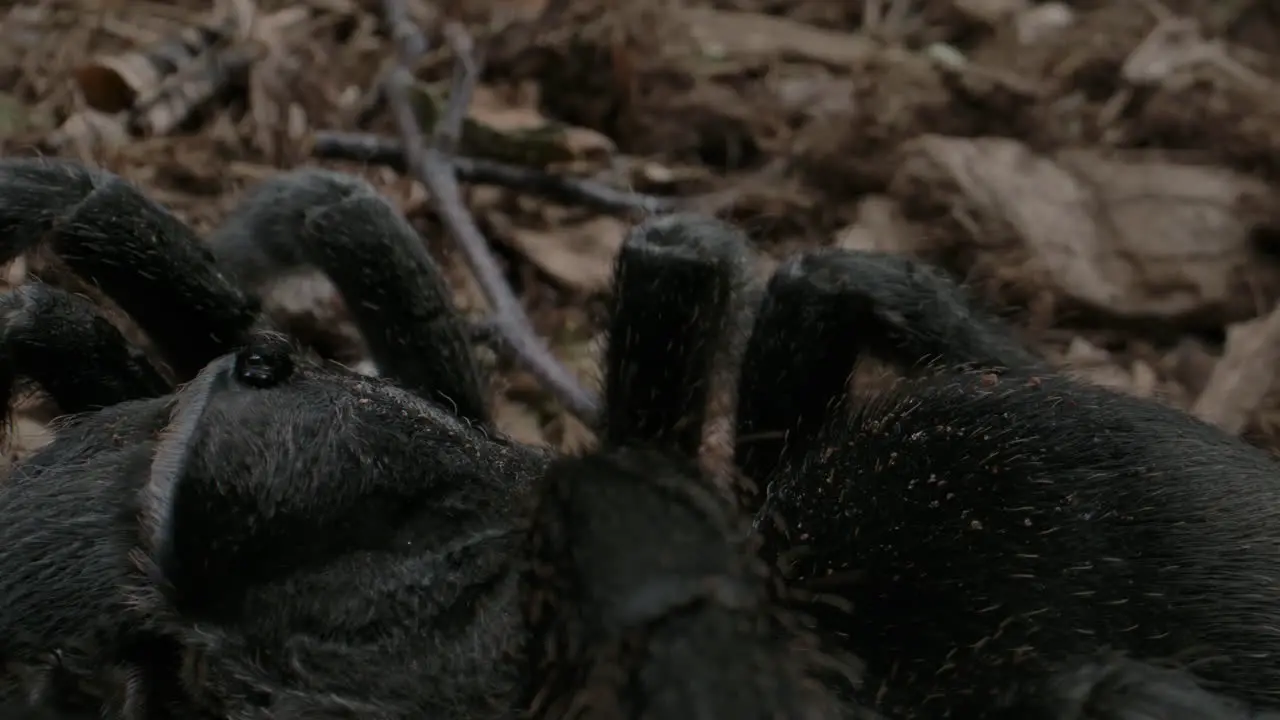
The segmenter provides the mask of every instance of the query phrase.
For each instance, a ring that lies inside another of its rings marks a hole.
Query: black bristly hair
[[[318,169],[279,175],[256,186],[232,214],[209,238],[209,245],[221,268],[244,287],[260,293],[278,276],[309,266],[321,270],[342,294],[382,374],[406,389],[451,409],[459,416],[486,426],[490,421],[486,381],[472,356],[467,329],[452,304],[452,294],[414,229],[367,181],[345,174]]]
[[[218,669],[224,685],[171,691],[177,666],[158,671],[144,658],[201,646],[161,619],[202,617],[227,645],[247,631],[242,607],[255,602],[270,610],[285,635],[315,622],[295,595],[332,581],[321,570],[368,551],[358,568],[400,568],[404,590],[386,584],[350,601],[353,607],[385,607],[387,592],[420,610],[418,569],[450,566],[438,553],[472,533],[483,548],[502,542],[482,540],[507,522],[505,513],[545,462],[544,454],[488,434],[487,390],[439,272],[404,219],[362,179],[316,170],[286,172],[251,191],[212,240],[213,254],[179,219],[115,175],[66,161],[3,159],[0,170],[0,259],[32,252],[77,276],[86,290],[121,309],[147,335],[180,383],[192,381],[175,399],[168,381],[84,299],[36,282],[2,297],[0,364],[9,398],[22,381],[39,385],[66,414],[87,413],[60,422],[53,445],[22,464],[0,488],[0,662],[29,680],[0,682],[0,696],[18,692],[83,710],[97,696],[116,713],[155,713],[183,696],[200,697],[275,682],[211,649],[201,667]],[[258,303],[232,281],[255,250],[267,249],[275,273],[310,264],[327,273],[345,297],[381,371],[401,388],[296,359],[297,372],[235,370],[253,351],[279,358],[280,340],[256,334]],[[376,555],[380,548],[405,541],[415,543],[412,562]],[[512,461],[483,469],[476,461],[510,451]],[[493,701],[483,673],[476,673],[476,696]],[[440,516],[419,512],[427,498],[443,505]],[[496,570],[451,568],[448,578]],[[299,566],[320,566],[314,579],[295,574]],[[439,603],[471,603],[469,595]]]
[[[650,220],[630,233],[617,260],[606,369],[607,422],[601,449],[584,457],[557,461],[548,470],[531,525],[525,613],[529,637],[526,699],[536,719],[589,718],[601,720],[839,718],[842,709],[815,678],[820,657],[774,605],[766,568],[744,551],[745,521],[726,492],[695,463],[708,401],[712,361],[732,324],[734,300],[747,259],[746,243],[737,231],[709,219],[674,216]]]
[[[441,273],[408,223],[368,182],[352,176],[309,168],[283,173],[252,189],[206,244],[172,213],[114,174],[55,159],[0,159],[0,261],[9,261],[25,253],[42,252],[125,312],[158,348],[179,382],[189,381],[213,359],[242,346],[260,322],[260,301],[237,283],[242,278],[261,291],[265,272],[279,274],[308,265],[323,270],[343,295],[380,371],[409,390],[456,409],[457,415],[482,425],[489,423],[486,382],[470,353],[465,322],[453,308]],[[87,379],[95,371],[102,386],[121,380],[86,363],[74,371]],[[10,357],[10,371],[18,377],[34,379],[42,368],[18,364]],[[80,357],[44,357],[65,373]]]
[[[10,408],[13,393],[23,380],[29,379],[42,388],[64,413],[74,414],[102,408],[133,399],[159,396],[169,392],[169,384],[140,353],[131,350],[119,330],[102,316],[90,301],[44,284],[30,282],[0,296],[0,394],[0,407]],[[78,364],[66,363],[72,357],[78,358]]]
[[[55,442],[15,469],[0,496],[0,660],[27,668],[24,675],[57,679],[12,688],[0,682],[0,697],[21,690],[44,702],[89,710],[99,687],[116,687],[114,676],[130,678],[110,711],[124,717],[245,716],[263,703],[277,717],[461,717],[510,701],[510,668],[504,659],[517,641],[514,556],[526,494],[546,466],[547,453],[489,436],[450,412],[384,381],[309,360],[276,333],[251,335],[244,349],[217,359],[173,396],[123,403],[64,423]],[[39,659],[46,649],[57,649],[74,662],[49,664]],[[125,705],[161,714],[129,715]]]
[[[769,288],[763,317],[800,317],[817,309],[834,310],[824,323],[796,320],[790,333],[755,330],[754,348],[771,341],[773,358],[742,379],[746,389],[776,377],[803,378],[819,400],[746,412],[738,422],[789,430],[788,441],[751,460],[768,488],[759,518],[766,554],[784,564],[791,586],[820,601],[805,604],[828,638],[847,638],[843,646],[867,662],[869,687],[884,685],[876,707],[892,716],[952,712],[968,717],[993,717],[1014,686],[1031,687],[1061,671],[1068,659],[1110,647],[1145,661],[1171,658],[1219,691],[1262,705],[1280,704],[1280,635],[1262,629],[1280,625],[1280,607],[1262,600],[1280,593],[1280,527],[1271,508],[1280,497],[1280,473],[1266,454],[1174,408],[1065,378],[1019,346],[1009,330],[976,311],[952,282],[909,261],[865,253],[826,251],[793,261]],[[925,372],[878,397],[851,402],[844,383],[854,359],[865,352]],[[844,371],[828,366],[818,347],[841,348]],[[1117,714],[1146,712],[1139,696]]]
[[[688,214],[651,219],[633,229],[620,251],[613,283],[613,306],[605,363],[605,405],[604,442],[617,446],[651,443],[670,446],[691,457],[698,451],[707,412],[715,365],[734,321],[734,303],[746,269],[746,241],[739,231],[707,218]]]
[[[0,487],[0,701],[128,720],[183,718],[585,719],[958,717],[1009,720],[1134,720],[1192,714],[1234,720],[1280,704],[1278,592],[1280,480],[1270,459],[1236,439],[1170,408],[1070,380],[1036,357],[943,275],[903,258],[830,249],[786,260],[764,289],[747,330],[746,238],[725,224],[688,214],[650,219],[629,235],[617,261],[599,449],[574,458],[514,442],[492,429],[485,385],[439,272],[405,221],[363,181],[314,170],[287,172],[251,191],[204,250],[186,226],[117,177],[62,161],[0,161],[0,258],[39,249],[129,315],[169,363],[174,389],[84,299],[35,283],[0,298],[0,381],[38,383],[64,411],[51,444],[16,465]],[[262,330],[254,299],[276,275],[305,266],[323,270],[340,290],[385,377],[369,378],[303,353],[288,337]],[[852,366],[869,354],[894,362],[911,377],[876,398],[847,393]],[[735,422],[737,471],[763,491],[746,499],[734,473],[704,462],[711,422]]]
[[[184,379],[194,376],[207,362],[242,341],[257,312],[247,297],[216,271],[209,253],[188,226],[118,176],[71,162],[45,159],[0,159],[0,261],[6,262],[31,251],[46,250],[74,273],[100,289],[142,327],[162,349],[177,374]]]
[[[737,462],[743,474],[759,482],[771,476],[785,460],[800,457],[813,448],[807,444],[830,419],[833,403],[843,402],[852,370],[859,359],[873,354],[902,363],[908,370],[937,362],[949,368],[1048,370],[1044,363],[1014,340],[1002,323],[971,307],[961,293],[937,271],[897,256],[821,249],[785,260],[770,277],[743,359],[738,391]]]

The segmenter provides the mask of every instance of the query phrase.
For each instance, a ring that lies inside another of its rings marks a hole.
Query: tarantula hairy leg
[[[1042,369],[1045,364],[1020,345],[1004,325],[971,307],[958,289],[940,273],[904,258],[882,254],[824,250],[803,254],[783,262],[770,279],[742,360],[738,394],[736,463],[747,478],[763,483],[781,464],[808,451],[806,443],[828,419],[832,403],[843,400],[855,362],[865,355],[878,355],[910,367],[937,361],[947,367]]]
[[[616,266],[616,301],[606,379],[609,422],[602,451],[583,458],[562,460],[549,468],[532,523],[525,615],[530,634],[526,692],[535,718],[836,718],[841,708],[814,677],[837,663],[820,656],[774,607],[764,566],[746,552],[745,525],[731,497],[694,464],[717,346],[730,323],[732,293],[740,284],[746,246],[738,233],[713,221],[677,216],[649,222],[628,237]]]
[[[74,414],[105,407],[130,400],[163,395],[169,391],[168,384],[140,352],[132,348],[118,330],[100,314],[89,301],[58,289],[32,282],[0,295],[0,392],[4,392],[0,407],[9,407],[17,383],[22,380],[34,381],[56,404],[63,413]]]
[[[256,317],[256,308],[217,271],[210,254],[186,225],[118,176],[61,159],[0,159],[0,239],[0,260],[7,262],[24,253],[44,247],[78,276],[101,289],[140,325],[161,349],[179,377],[190,378],[212,358],[238,343]]]
[[[606,406],[605,433],[607,441],[617,445],[641,442],[673,444],[689,455],[699,448],[712,376],[733,312],[732,304],[747,259],[745,238],[735,229],[696,215],[671,215],[650,220],[632,230],[616,262],[613,305],[606,359]]]
[[[535,589],[528,612],[533,640],[532,662],[542,664],[543,681],[535,691],[535,718],[836,718],[838,707],[814,677],[827,668],[817,652],[800,638],[787,639],[789,629],[771,604],[764,567],[741,551],[741,528],[722,494],[689,462],[679,462],[661,452],[620,449],[601,456],[566,461],[550,469],[531,545]]]
[[[317,169],[301,169],[277,175],[252,189],[205,245],[187,225],[118,176],[61,159],[0,159],[0,237],[0,260],[10,260],[20,254],[41,249],[120,308],[147,334],[182,383],[192,378],[210,361],[240,346],[259,323],[259,304],[222,273],[260,288],[271,274],[284,274],[306,264],[322,270],[338,287],[381,373],[410,391],[456,409],[457,415],[484,426],[489,423],[486,383],[472,355],[466,323],[454,307],[442,274],[407,221],[367,181]]]
[[[842,637],[868,665],[869,677],[891,686],[886,706],[896,713],[956,713],[983,718],[1010,685],[1051,676],[1066,659],[1110,647],[1141,660],[1175,658],[1226,694],[1263,705],[1280,705],[1280,633],[1280,608],[1259,599],[1280,596],[1280,526],[1266,509],[1280,503],[1280,472],[1264,453],[1171,407],[1070,380],[1010,350],[990,320],[964,307],[958,287],[950,299],[936,302],[952,319],[921,317],[889,333],[886,325],[925,306],[847,309],[846,321],[795,327],[813,343],[838,346],[848,333],[864,333],[905,366],[917,360],[910,348],[936,347],[940,372],[901,383],[893,392],[854,406],[837,397],[822,426],[772,474],[760,524],[768,554],[783,559],[793,586],[834,602],[808,606],[825,637]],[[895,286],[918,274],[856,252],[812,265],[862,278],[884,273]],[[820,303],[825,279],[810,292],[771,296],[798,311]],[[947,370],[983,358],[1004,365],[1002,372]],[[803,377],[814,356],[794,355],[788,372]],[[949,332],[902,341],[940,326]],[[936,296],[947,286],[931,281]],[[857,326],[867,317],[887,320]]]
[[[453,408],[458,416],[486,425],[489,421],[486,381],[472,355],[467,325],[452,304],[452,296],[440,270],[411,226],[367,180],[340,173],[307,168],[280,174],[251,189],[226,222],[209,237],[209,245],[220,266],[246,288],[259,293],[278,276],[308,266],[319,268],[341,293],[383,375],[411,392]]]

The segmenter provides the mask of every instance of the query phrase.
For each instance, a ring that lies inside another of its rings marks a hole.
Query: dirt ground
[[[439,31],[446,19],[463,20],[486,54],[486,71],[467,123],[463,152],[557,175],[590,178],[641,193],[686,199],[687,206],[718,213],[749,230],[764,266],[802,248],[823,245],[876,249],[924,258],[964,279],[1048,355],[1086,378],[1175,404],[1273,450],[1280,448],[1280,310],[1280,91],[1280,9],[1262,0],[1124,0],[1056,3],[1025,0],[651,0],[627,10],[611,0],[410,0],[410,13],[432,43],[417,73],[426,106],[449,77],[452,58]],[[5,0],[0,6],[0,147],[4,155],[53,154],[76,157],[121,173],[204,232],[224,218],[245,187],[284,168],[316,163],[368,177],[406,212],[447,267],[461,306],[480,317],[484,298],[434,217],[425,190],[393,168],[371,161],[320,159],[317,132],[344,131],[396,136],[377,89],[392,53],[376,0],[232,0],[225,5],[127,0]],[[540,333],[587,382],[597,382],[599,299],[607,292],[611,258],[636,213],[606,213],[501,187],[474,185],[467,190],[472,209]],[[527,441],[574,445],[583,434],[525,375],[503,365],[497,400],[502,427]],[[316,278],[295,278],[271,294],[277,316],[342,328],[342,302]],[[159,77],[155,46],[215,23],[233,40],[191,61],[181,83]]]

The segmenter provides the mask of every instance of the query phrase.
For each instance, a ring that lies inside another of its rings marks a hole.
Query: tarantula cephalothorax
[[[745,238],[716,221],[687,216],[656,217],[633,230],[617,259],[599,450],[566,459],[504,439],[489,426],[485,387],[438,272],[405,222],[362,181],[317,170],[285,174],[257,189],[204,249],[187,228],[116,177],[58,161],[0,161],[0,239],[6,256],[39,249],[130,315],[169,365],[159,373],[82,299],[38,283],[15,290],[0,313],[0,359],[10,381],[34,380],[69,414],[50,445],[16,466],[0,491],[0,696],[16,706],[129,718],[694,718],[1000,717],[1005,718],[1240,718],[1279,701],[1277,470],[1263,454],[1174,410],[1063,379],[1014,342],[1004,327],[965,304],[958,287],[907,260],[827,250],[786,261],[745,314]],[[345,297],[385,378],[374,379],[310,359],[282,335],[259,331],[254,304],[239,287],[305,263],[325,269]],[[710,407],[721,407],[727,380],[737,383],[735,474],[695,460]],[[872,402],[851,402],[845,383],[859,355],[874,352],[913,371],[914,378]],[[766,491],[741,492],[739,474]]]

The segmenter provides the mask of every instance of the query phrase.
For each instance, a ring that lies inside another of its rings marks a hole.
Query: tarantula
[[[8,383],[37,382],[66,414],[51,444],[14,467],[0,497],[0,709],[131,718],[849,718],[1242,718],[1280,701],[1277,587],[1280,479],[1266,455],[1174,409],[1068,380],[1039,360],[941,275],[901,258],[823,250],[784,262],[760,294],[746,280],[747,240],[733,228],[687,214],[649,219],[631,232],[617,260],[598,449],[564,458],[505,439],[491,425],[485,384],[439,272],[404,219],[361,180],[311,169],[282,175],[259,186],[208,243],[118,177],[61,161],[0,160],[0,241],[5,259],[35,250],[131,317],[166,364],[156,368],[87,299],[35,282],[3,298],[0,352]],[[343,294],[383,377],[371,378],[315,358],[265,325],[247,288],[301,264],[321,267]],[[871,353],[900,364],[911,377],[874,401],[854,400],[846,385],[857,359]],[[736,396],[734,462],[700,458],[708,420]]]

